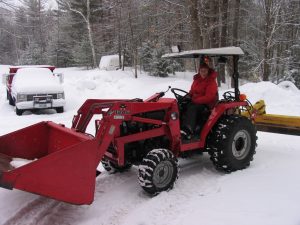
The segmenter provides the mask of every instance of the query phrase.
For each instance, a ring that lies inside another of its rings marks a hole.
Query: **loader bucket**
[[[96,170],[98,163],[96,155],[97,144],[94,138],[85,135],[60,125],[50,122],[42,122],[0,137],[0,187],[8,189],[17,189],[56,199],[62,201],[74,204],[92,204],[94,197]],[[10,163],[15,158],[19,158],[34,161],[15,169]]]

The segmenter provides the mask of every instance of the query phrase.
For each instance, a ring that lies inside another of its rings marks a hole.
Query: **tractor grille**
[[[46,98],[47,96],[51,96],[53,100],[54,99],[57,99],[57,94],[36,94],[32,95],[27,95],[27,101],[32,101],[35,99],[33,98],[39,96],[39,97],[47,99]]]

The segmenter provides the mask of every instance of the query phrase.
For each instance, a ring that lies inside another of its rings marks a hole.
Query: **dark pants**
[[[190,103],[187,108],[186,113],[185,111],[182,123],[182,127],[184,130],[188,129],[188,131],[192,133],[194,132],[197,125],[200,122],[201,118],[206,110],[208,109],[208,106],[203,104],[198,104]]]

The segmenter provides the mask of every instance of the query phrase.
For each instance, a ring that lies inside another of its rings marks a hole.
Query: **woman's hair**
[[[205,63],[201,63],[199,67],[199,70],[203,68],[205,68],[209,70],[211,68]]]
[[[208,68],[208,75],[209,75],[215,71],[213,69],[209,67],[209,65],[205,63],[201,63],[199,67],[198,73],[200,73],[200,69],[206,68],[207,70]]]

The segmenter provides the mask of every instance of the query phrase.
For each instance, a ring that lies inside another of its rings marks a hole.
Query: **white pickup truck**
[[[52,69],[48,68],[28,67],[23,68],[18,68],[15,74],[8,75],[7,80],[7,97],[10,104],[15,106],[17,115],[22,115],[24,111],[28,110],[47,109],[56,109],[57,113],[61,113],[64,112],[65,100],[64,90],[61,84],[62,80],[54,74]]]

